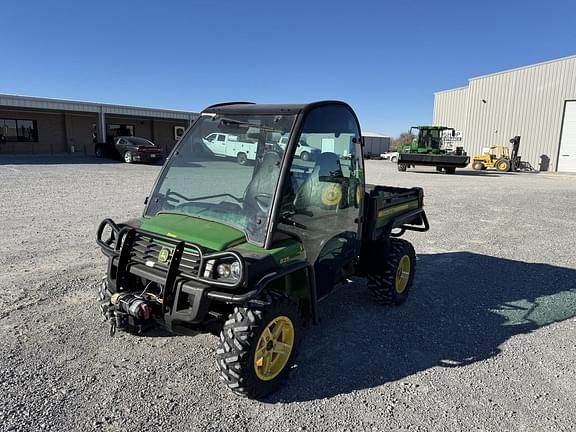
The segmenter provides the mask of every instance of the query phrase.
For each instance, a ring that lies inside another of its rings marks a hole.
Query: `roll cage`
[[[296,117],[291,129],[288,142],[281,161],[279,177],[273,195],[263,248],[270,249],[274,240],[274,234],[279,223],[283,192],[289,177],[291,165],[294,158],[306,119],[311,112],[320,107],[333,106],[342,107],[348,111],[353,118],[359,133],[353,142],[361,141],[360,125],[357,116],[350,106],[344,102],[328,100],[306,104],[257,104],[250,102],[234,102],[211,105],[201,112],[200,118],[204,115],[248,115],[252,114],[271,115],[295,115]],[[198,118],[186,131],[167,159],[168,162],[178,150],[198,120]],[[158,182],[163,176],[163,172],[167,169],[168,164],[165,164],[152,189],[156,190]],[[151,204],[147,197],[143,216],[145,217]],[[364,163],[362,158],[359,154],[362,169],[364,169]],[[337,130],[332,132],[339,133]]]

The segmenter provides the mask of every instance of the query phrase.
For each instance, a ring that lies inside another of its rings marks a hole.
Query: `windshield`
[[[126,138],[126,139],[136,145],[154,146],[154,144],[150,141],[146,139],[142,138],[134,137],[133,137]]]
[[[436,148],[440,148],[441,141],[440,130],[436,129],[421,129],[420,132],[419,146],[425,147]]]
[[[146,217],[166,212],[184,214],[221,223],[238,228],[246,234],[248,240],[259,245],[264,245],[272,201],[279,175],[285,146],[278,145],[278,139],[289,136],[295,115],[225,115],[203,114],[181,140],[163,169],[146,211]]]

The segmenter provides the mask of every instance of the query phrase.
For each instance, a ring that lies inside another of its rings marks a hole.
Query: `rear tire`
[[[98,145],[95,149],[95,156],[98,158],[102,158],[103,156],[103,151],[102,146]]]
[[[304,151],[300,154],[300,156],[301,160],[306,161],[310,160],[310,154],[308,152]]]
[[[414,249],[410,242],[402,239],[391,238],[388,253],[383,249],[380,254],[376,254],[376,260],[370,264],[367,277],[368,281],[367,285],[373,299],[378,302],[383,304],[400,305],[406,300],[414,278],[416,263],[416,258]]]
[[[405,172],[407,169],[407,165],[402,163],[398,163],[397,167],[398,171],[403,172]]]
[[[287,298],[278,294],[270,294],[261,302],[256,302],[240,307],[236,307],[221,331],[219,348],[215,351],[221,379],[235,394],[254,399],[259,399],[276,390],[286,378],[295,359],[300,338],[301,322],[298,306]]]
[[[124,162],[127,163],[131,163],[133,162],[133,158],[132,154],[128,151],[127,150],[124,154]]]
[[[456,172],[456,168],[452,167],[445,167],[444,169],[446,174],[454,174]]]
[[[241,152],[242,153],[238,153],[237,158],[237,160],[238,164],[242,165],[246,165],[248,161],[247,156],[245,153]]]

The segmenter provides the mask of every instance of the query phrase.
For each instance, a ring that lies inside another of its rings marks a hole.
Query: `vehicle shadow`
[[[107,158],[98,158],[95,156],[80,154],[65,154],[43,155],[8,155],[0,154],[0,165],[58,165],[81,164],[117,164],[124,163],[121,159]]]
[[[321,323],[307,331],[294,369],[286,386],[272,397],[271,401],[305,401],[329,397],[402,379],[416,373],[435,367],[462,367],[498,355],[501,344],[516,335],[530,332],[552,323],[568,319],[576,315],[576,270],[548,265],[522,262],[465,252],[419,255],[417,274],[411,295],[405,304],[399,307],[386,307],[371,302],[363,284],[345,286],[320,305]]]
[[[422,174],[429,174],[442,175],[450,177],[457,176],[463,176],[494,177],[500,177],[503,175],[514,175],[515,173],[502,172],[492,171],[482,171],[470,170],[458,169],[452,174],[447,174],[443,172],[439,172],[435,170],[412,169],[405,172],[409,173],[410,172]]]

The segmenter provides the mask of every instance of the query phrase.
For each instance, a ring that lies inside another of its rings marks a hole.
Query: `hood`
[[[235,228],[220,223],[179,214],[157,214],[159,215],[143,219],[141,227],[144,230],[197,244],[206,248],[217,251],[222,251],[226,249],[240,244],[246,242],[246,238],[243,232]]]

